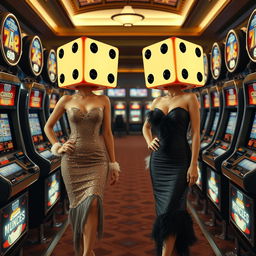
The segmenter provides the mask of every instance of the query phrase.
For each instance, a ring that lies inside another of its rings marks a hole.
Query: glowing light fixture
[[[127,27],[133,26],[133,24],[143,20],[144,18],[144,16],[140,14],[136,13],[135,12],[132,7],[133,6],[124,6],[124,7],[121,12],[122,13],[116,14],[111,16],[111,19],[120,23]]]

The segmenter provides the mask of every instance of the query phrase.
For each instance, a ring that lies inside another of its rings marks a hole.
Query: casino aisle
[[[151,226],[154,219],[154,210],[153,195],[151,189],[151,184],[148,170],[145,170],[144,158],[149,154],[142,136],[127,136],[115,139],[116,145],[117,158],[122,168],[122,172],[119,184],[113,187],[107,185],[105,197],[105,228],[104,239],[97,243],[95,251],[96,256],[155,256],[154,252],[153,243],[150,237]],[[196,256],[214,256],[214,253],[199,227],[196,221],[194,225],[198,239],[197,244],[191,249],[191,255]],[[62,256],[64,251],[66,256],[74,256],[71,240],[72,236],[70,225],[54,250],[51,256]]]

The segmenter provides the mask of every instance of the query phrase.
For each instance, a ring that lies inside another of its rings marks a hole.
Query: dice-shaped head
[[[86,37],[82,37],[77,39],[59,47],[57,51],[58,80],[59,87],[65,88],[74,89],[78,86],[92,86],[96,89],[113,88],[117,86],[117,75],[119,52],[117,48],[95,40]]]
[[[204,71],[203,50],[201,46],[181,39],[180,38],[172,37],[144,48],[142,52],[143,56],[144,72],[146,84],[147,88],[154,88],[163,89],[170,86],[177,85],[181,85],[185,88],[189,88],[200,87],[204,85]]]

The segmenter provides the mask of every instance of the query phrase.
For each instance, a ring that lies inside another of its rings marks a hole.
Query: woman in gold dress
[[[44,130],[52,145],[52,153],[61,156],[61,171],[70,203],[69,219],[73,229],[74,237],[74,247],[77,256],[94,256],[93,248],[96,238],[101,238],[103,231],[103,207],[102,205],[104,189],[109,170],[111,177],[111,185],[115,184],[118,180],[120,171],[119,164],[115,161],[114,142],[111,127],[111,110],[109,98],[103,95],[99,96],[95,95],[92,91],[92,87],[77,87],[78,93],[61,97],[46,124]],[[53,128],[59,118],[63,115],[66,110],[71,128],[71,133],[69,139],[63,145],[59,143],[54,133]],[[100,136],[100,129],[102,125],[102,136]]]

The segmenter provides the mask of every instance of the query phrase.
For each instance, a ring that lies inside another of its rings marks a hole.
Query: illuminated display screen
[[[207,170],[207,192],[208,196],[218,209],[220,209],[220,176],[216,173],[210,169],[208,167]]]
[[[248,23],[247,34],[247,47],[248,53],[251,59],[254,61],[256,60],[256,12],[254,11],[251,15],[250,19]]]
[[[220,155],[224,154],[226,151],[224,149],[218,148],[215,150],[214,149],[214,153],[219,156]]]
[[[48,177],[45,181],[45,190],[46,194],[45,199],[46,197],[45,208],[45,213],[47,213],[56,203],[59,200],[60,196],[60,172],[58,171]]]
[[[200,147],[203,148],[208,145],[209,145],[210,142],[204,142],[202,143],[201,143]]]
[[[2,53],[4,58],[3,58],[7,63],[9,65],[16,65],[18,62],[22,53],[21,43],[22,39],[22,35],[18,21],[14,15],[10,13],[3,15],[1,26],[1,43]]]
[[[37,90],[33,90],[32,92],[31,90],[30,96],[29,107],[37,108],[41,108],[42,104],[43,94],[41,91]]]
[[[256,105],[256,83],[252,83],[254,84],[248,85],[248,90],[247,88],[248,92],[249,104],[252,105]]]
[[[209,69],[209,65],[207,56],[204,52],[203,58],[204,64],[204,68],[205,82],[206,84],[207,79],[208,81]]]
[[[130,110],[130,121],[133,122],[141,122],[142,118],[142,115],[141,110]]]
[[[40,152],[40,155],[44,157],[45,158],[49,159],[54,155],[50,152],[52,151],[46,150],[42,152]]]
[[[118,102],[118,103],[114,105],[114,108],[117,110],[125,110],[126,108],[126,107],[125,103],[121,102]]]
[[[238,163],[238,167],[239,166],[247,170],[252,171],[256,170],[256,163],[247,159],[244,159]]]
[[[124,110],[115,110],[114,114],[115,116],[120,115],[124,117],[126,116],[126,111]]]
[[[237,106],[238,102],[237,101],[237,94],[235,89],[234,88],[230,88],[232,89],[225,90],[225,94],[226,104],[228,106]]]
[[[117,88],[113,89],[107,89],[107,95],[110,97],[125,97],[126,95],[126,89],[122,88]]]
[[[3,106],[13,106],[15,105],[16,87],[15,85],[7,84],[0,83],[0,105]]]
[[[160,97],[162,95],[162,91],[157,89],[152,89],[151,92],[151,96],[154,98]]]
[[[94,94],[99,95],[104,95],[104,90],[96,90],[98,91],[93,91]]]
[[[234,135],[233,134],[235,129],[235,125],[237,116],[237,112],[230,112],[230,113],[229,117],[228,122],[225,133],[228,134]]]
[[[50,100],[50,104],[49,108],[52,109],[54,109],[58,101],[58,96],[55,94],[51,94]]]
[[[229,71],[234,71],[237,65],[238,61],[239,48],[238,39],[235,33],[234,32],[230,32],[226,41],[225,56],[226,63]]]
[[[1,234],[0,240],[1,242],[1,255],[6,255],[6,254],[19,240],[26,232],[28,228],[28,201],[27,192],[16,199],[0,210],[1,218],[0,226]]]
[[[0,175],[4,176],[5,177],[12,175],[15,173],[16,173],[22,170],[22,169],[18,164],[14,163],[7,165],[1,168],[0,169]]]
[[[213,107],[219,107],[220,106],[220,102],[218,93],[217,92],[213,92],[211,95],[212,97]]]
[[[216,112],[213,123],[211,131],[214,132],[216,131],[218,122],[219,120],[219,112]]]
[[[220,49],[218,45],[216,44],[214,44],[211,53],[211,68],[212,74],[214,79],[218,79],[220,75],[221,69],[221,62],[222,62]]]
[[[204,108],[209,108],[210,107],[209,96],[210,95],[206,94],[203,96],[204,106]]]
[[[29,121],[30,129],[33,140],[34,143],[38,143],[44,140],[43,139],[42,131],[39,119],[38,113],[29,113]]]
[[[255,114],[253,123],[250,135],[251,140],[252,139],[256,139],[256,114]]]
[[[254,220],[255,216],[254,211],[253,200],[249,197],[244,194],[244,193],[234,186],[230,184],[229,208],[230,219],[232,223],[236,226],[243,236],[253,245],[254,245],[254,234],[255,230],[254,225]]]
[[[0,152],[7,152],[14,149],[13,141],[11,131],[8,115],[8,114],[5,113],[1,113],[0,116]]]
[[[130,97],[147,97],[148,90],[146,89],[135,88],[131,88],[129,92],[130,92]]]

